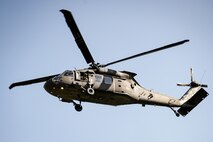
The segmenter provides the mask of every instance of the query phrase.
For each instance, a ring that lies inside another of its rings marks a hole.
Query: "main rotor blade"
[[[57,75],[54,75],[43,77],[30,80],[23,81],[21,82],[12,83],[9,87],[9,89],[11,89],[17,86],[21,86],[28,85],[36,83],[38,83],[46,81],[54,77],[59,75],[60,74],[55,74]]]
[[[164,46],[159,48],[154,49],[144,52],[138,54],[128,57],[115,61],[109,63],[102,66],[104,67],[114,64],[128,60],[134,58],[141,56],[142,56],[156,52],[162,50],[170,48],[176,46],[183,44],[186,42],[189,42],[189,40],[185,40],[181,41],[167,45]]]
[[[91,63],[93,64],[95,62],[85,42],[81,34],[73,17],[70,11],[62,9],[63,10],[60,10],[64,15],[66,22],[72,33],[75,39],[76,43],[81,51],[85,59],[88,64]]]

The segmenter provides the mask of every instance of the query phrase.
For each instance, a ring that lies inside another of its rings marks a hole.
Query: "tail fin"
[[[178,113],[182,115],[183,116],[185,116],[193,109],[203,100],[208,96],[208,93],[202,88],[204,87],[208,87],[208,86],[204,84],[200,84],[196,82],[193,78],[193,75],[192,68],[190,69],[191,83],[187,84],[183,84],[179,83],[176,85],[181,86],[188,86],[191,88],[181,97],[180,102],[181,106],[179,110],[178,108]]]
[[[208,96],[208,93],[200,86],[196,87],[193,87],[191,88],[181,97],[180,102],[182,104],[180,108],[179,110],[178,108],[178,113],[182,115],[183,116],[185,116],[193,109],[203,100]]]

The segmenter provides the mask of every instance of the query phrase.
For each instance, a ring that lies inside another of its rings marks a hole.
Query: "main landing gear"
[[[79,104],[75,103],[77,102],[72,101],[74,106],[75,110],[78,112],[82,111],[83,108],[81,104],[81,100]]]
[[[75,102],[72,100],[72,102],[76,111],[78,112],[82,111],[83,108],[81,104],[80,96],[78,96],[79,98],[79,104]],[[84,90],[82,90],[87,92],[87,94],[92,95],[94,95],[95,92],[93,88],[91,87],[90,87],[86,89],[85,89],[82,87]]]

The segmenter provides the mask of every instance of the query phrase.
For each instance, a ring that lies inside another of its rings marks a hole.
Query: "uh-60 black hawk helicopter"
[[[89,68],[82,69],[78,70],[67,70],[60,74],[53,75],[30,80],[15,83],[11,84],[9,88],[12,89],[13,87],[43,82],[47,82],[44,85],[45,90],[52,95],[59,98],[60,101],[64,102],[73,103],[75,107],[76,111],[81,111],[82,107],[81,102],[89,102],[116,106],[120,105],[135,104],[142,104],[142,106],[149,105],[165,106],[171,108],[176,115],[177,116],[181,115],[185,116],[204,99],[209,94],[202,88],[208,85],[200,84],[193,80],[192,75],[192,68],[191,71],[191,83],[187,84],[176,84],[179,86],[188,86],[191,88],[179,99],[154,92],[150,90],[146,89],[139,85],[135,79],[136,73],[131,72],[127,71],[118,71],[106,68],[107,66],[128,60],[134,58],[145,55],[176,46],[183,44],[190,40],[185,40],[174,43],[158,48],[154,49],[131,56],[115,61],[106,64],[102,64],[96,63],[87,47],[87,46],[80,32],[70,11],[62,9],[60,10],[63,14],[65,18],[66,22],[72,33],[78,46],[86,61],[88,65],[89,63]],[[176,111],[174,108],[176,107],[180,108]],[[79,103],[75,102],[79,100]]]

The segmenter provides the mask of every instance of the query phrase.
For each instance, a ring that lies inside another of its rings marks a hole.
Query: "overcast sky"
[[[170,141],[177,142],[184,141],[203,142],[212,140],[213,124],[212,82],[213,63],[212,49],[213,33],[213,0],[162,0],[158,1],[152,0],[82,0],[65,0],[61,1],[55,0],[0,0],[0,61],[1,69],[0,102],[0,142],[21,142],[25,141],[34,142],[42,141],[61,142],[77,141],[82,142],[111,142],[120,141],[124,142],[135,141],[148,141],[152,142],[161,141]],[[137,73],[136,80],[144,87],[179,98],[187,91],[188,87],[176,87],[177,82],[190,83],[189,69],[193,67],[194,77],[198,82],[208,84],[207,91],[210,95],[191,112],[185,117],[177,118],[171,110],[167,108],[154,106],[129,105],[116,107],[89,103],[83,103],[83,112],[76,112],[72,104],[62,103],[57,98],[50,95],[43,89],[43,83],[22,87],[17,87],[9,91],[8,87],[11,83],[59,73],[67,69],[74,70],[88,67],[75,42],[66,24],[63,16],[58,10],[67,9],[72,12],[80,30],[95,60],[100,63],[106,63],[134,54],[186,39],[191,39],[188,43],[177,47],[110,66],[110,68],[117,70],[125,70]]]

